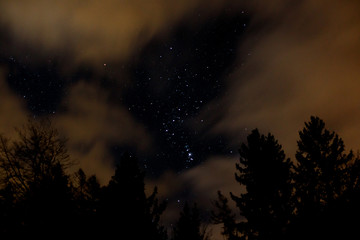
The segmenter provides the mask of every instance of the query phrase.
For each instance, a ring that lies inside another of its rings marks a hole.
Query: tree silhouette
[[[52,126],[50,121],[41,121],[29,120],[28,124],[21,129],[17,130],[18,136],[13,140],[0,135],[0,232],[3,237],[10,236],[14,238],[25,236],[31,237],[44,238],[77,236],[85,238],[100,234],[106,237],[129,237],[133,239],[167,239],[167,234],[164,228],[160,224],[160,217],[166,206],[165,202],[159,203],[156,186],[150,196],[145,195],[144,173],[139,169],[136,158],[129,154],[124,154],[116,168],[115,173],[107,186],[101,187],[95,175],[88,177],[81,168],[73,176],[65,172],[72,163],[65,147],[66,142]]]
[[[347,176],[347,182],[344,189],[342,196],[339,196],[337,203],[330,210],[331,214],[333,214],[333,218],[336,218],[337,229],[341,229],[341,238],[345,239],[349,239],[360,236],[360,231],[358,226],[360,225],[360,218],[359,220],[360,211],[360,157],[356,156],[353,160],[347,164],[347,170],[346,168]]]
[[[349,191],[348,187],[352,185],[348,174],[352,166],[351,162],[355,159],[352,152],[346,154],[343,140],[334,132],[331,132],[325,128],[325,123],[319,117],[311,117],[310,121],[306,123],[304,129],[299,132],[300,139],[298,142],[298,149],[296,153],[297,163],[295,167],[295,176],[294,174],[295,188],[296,220],[294,224],[298,229],[293,235],[300,237],[325,237],[328,228],[339,229],[336,224],[340,223],[339,219],[338,210],[343,207],[340,204],[340,199],[344,200],[344,192]]]
[[[18,221],[17,217],[19,214],[16,209],[14,205],[14,195],[10,185],[6,185],[5,187],[0,190],[0,232],[1,236],[9,236],[13,235],[14,232],[21,228],[20,222]]]
[[[85,238],[100,234],[104,237],[159,240],[167,238],[167,234],[159,219],[166,207],[165,202],[160,203],[157,197],[157,187],[148,197],[145,193],[145,173],[139,169],[136,157],[127,153],[122,156],[108,185],[101,187],[95,175],[88,177],[82,169],[71,175],[66,172],[72,163],[65,146],[66,142],[52,126],[50,121],[37,122],[29,119],[29,123],[17,131],[17,137],[12,140],[0,135],[0,233],[3,238],[18,238],[24,236],[42,238],[77,236]],[[360,157],[345,151],[344,142],[337,134],[326,129],[323,121],[317,117],[312,117],[300,132],[295,165],[286,156],[281,146],[272,134],[263,135],[255,128],[247,138],[247,143],[242,144],[239,150],[240,160],[236,167],[235,180],[247,190],[239,196],[230,193],[231,198],[236,204],[245,220],[237,223],[235,215],[229,206],[227,198],[219,191],[218,198],[214,203],[216,209],[212,213],[212,222],[224,224],[222,234],[229,240],[296,239],[349,239],[360,236],[358,228],[360,211]],[[190,207],[186,202],[174,231],[173,240],[204,240],[208,237],[201,228],[201,221],[197,206]]]
[[[18,140],[13,140],[11,141],[3,136],[0,136],[0,165],[2,172],[4,182],[10,185],[14,191],[15,197],[21,198],[28,192],[30,188],[41,184],[42,181],[52,176],[59,171],[59,167],[64,168],[68,167],[71,163],[70,159],[65,146],[65,140],[59,137],[58,132],[52,128],[50,121],[43,121],[40,123],[30,120],[28,123],[23,129],[17,129]]]
[[[298,150],[296,156],[298,163],[295,168],[296,193],[300,204],[314,205],[318,207],[329,204],[342,195],[346,179],[346,166],[354,157],[352,152],[346,154],[343,141],[335,132],[331,132],[325,128],[325,123],[317,117],[311,117],[311,121],[305,124],[305,128],[299,132],[300,139],[298,142]],[[300,205],[298,211],[302,210]]]
[[[218,199],[214,203],[216,210],[211,212],[211,218],[213,223],[216,224],[221,224],[223,225],[223,229],[222,234],[223,235],[229,240],[238,240],[239,238],[238,227],[235,219],[236,215],[233,213],[228,204],[228,200],[219,190],[218,193]]]
[[[311,117],[310,121],[306,123],[304,128],[299,133],[300,139],[297,143],[298,147],[295,164],[286,158],[282,148],[271,134],[265,136],[260,134],[256,128],[247,138],[247,144],[242,144],[240,150],[240,163],[235,166],[238,172],[235,176],[237,182],[246,186],[246,192],[238,197],[230,193],[232,198],[236,203],[241,215],[247,220],[237,223],[234,215],[229,207],[227,198],[218,191],[218,199],[215,203],[216,211],[212,212],[213,223],[223,223],[223,235],[228,239],[327,239],[354,239],[360,236],[359,224],[360,206],[360,156],[355,156],[351,151],[346,153],[344,142],[337,134],[326,129],[323,121],[317,117]]]
[[[240,210],[240,214],[246,218],[246,221],[239,224],[239,231],[241,234],[241,239],[283,239],[286,228],[290,220],[292,210],[289,202],[292,190],[291,177],[291,172],[292,164],[288,158],[286,158],[281,146],[275,139],[273,135],[269,134],[267,136],[261,135],[256,128],[247,138],[247,144],[242,144],[239,151],[240,155],[240,164],[236,164],[236,168],[239,172],[236,176],[236,181],[246,186],[246,193],[241,194],[240,197],[231,194],[231,196]]]
[[[165,209],[165,203],[159,204],[157,197],[156,199],[157,189],[155,188],[152,195],[148,197],[145,195],[144,180],[144,174],[139,168],[137,164],[137,159],[133,156],[127,153],[125,153],[122,157],[119,164],[116,169],[115,173],[105,190],[105,194],[100,211],[102,215],[103,227],[110,236],[118,235],[121,228],[121,235],[130,236],[134,239],[166,239],[166,233],[163,227],[159,225],[160,216]]]
[[[22,129],[17,130],[18,138],[14,141],[0,135],[0,166],[3,188],[1,197],[7,205],[11,201],[12,211],[11,219],[16,219],[18,228],[15,233],[20,234],[46,234],[60,228],[68,230],[69,224],[68,217],[71,213],[73,209],[71,203],[72,195],[68,176],[64,171],[71,163],[69,156],[65,147],[65,140],[60,137],[58,133],[51,125],[49,121],[36,122],[29,120],[28,124]]]
[[[74,174],[73,187],[74,200],[76,205],[77,211],[76,216],[77,228],[77,232],[82,232],[83,235],[92,236],[100,231],[99,226],[98,212],[102,195],[102,189],[95,175],[91,176],[87,179],[86,175],[82,169],[80,169]]]
[[[86,214],[91,214],[97,211],[98,206],[101,196],[101,188],[96,176],[94,175],[93,175],[88,178],[87,179],[86,175],[82,169],[79,169],[75,174],[75,179],[73,185],[74,197],[78,203],[79,207],[83,209],[79,210],[82,211]]]
[[[200,226],[201,228],[201,221],[198,208],[197,207],[195,203],[191,209],[189,206],[188,202],[185,202],[182,212],[180,213],[180,217],[177,223],[176,227],[174,227],[174,240],[202,240],[206,239],[206,235],[204,231],[201,231]]]

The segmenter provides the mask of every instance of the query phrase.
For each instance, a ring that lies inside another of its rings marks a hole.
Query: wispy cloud
[[[158,187],[159,195],[162,199],[167,199],[169,203],[167,209],[162,218],[163,222],[169,225],[172,224],[176,224],[177,221],[185,200],[196,203],[203,213],[208,215],[213,208],[213,203],[217,198],[217,191],[221,190],[224,195],[228,197],[230,192],[232,192],[237,195],[244,191],[244,187],[241,187],[235,180],[235,174],[236,170],[235,165],[238,159],[234,159],[222,157],[212,157],[207,161],[193,168],[184,171],[180,173],[176,173],[169,171],[164,173],[160,178],[153,180],[148,179],[146,187],[149,195],[155,185]],[[235,203],[230,201],[230,206],[235,209]]]
[[[344,139],[347,146],[357,149],[360,144],[359,132],[360,134],[359,110],[360,96],[358,92],[360,87],[360,70],[358,66],[360,62],[360,19],[359,15],[360,5],[357,1],[277,1],[253,1],[248,7],[253,17],[246,39],[241,44],[240,52],[245,54],[239,55],[238,66],[228,81],[228,92],[226,96],[215,104],[221,106],[221,110],[203,114],[209,118],[216,119],[213,123],[212,133],[219,134],[227,134],[233,138],[235,142],[241,141],[240,137],[247,134],[245,129],[260,128],[262,132],[271,131],[290,152],[294,153],[296,147],[297,133],[303,126],[304,121],[308,120],[311,115],[317,115],[325,120],[330,128],[337,131]]]
[[[25,102],[12,91],[9,87],[6,81],[5,75],[5,71],[2,69],[0,69],[0,128],[0,134],[3,134],[8,137],[14,136],[15,130],[16,127],[20,127],[26,123],[28,112],[27,113]]]
[[[100,67],[104,62],[119,61],[126,61],[152,38],[166,35],[174,25],[184,21],[188,21],[196,17],[201,18],[220,11],[226,6],[235,5],[237,1],[209,0],[185,0],[179,1],[157,0],[109,0],[97,1],[87,0],[83,1],[61,0],[50,1],[44,0],[32,0],[24,1],[15,0],[11,1],[0,1],[1,12],[0,21],[10,33],[17,47],[22,46],[28,50],[35,49],[37,55],[47,55],[52,54],[63,57],[72,64],[77,63],[90,64],[94,67]]]
[[[79,165],[89,174],[96,174],[104,184],[113,175],[114,167],[114,160],[111,154],[111,147],[117,145],[122,145],[131,146],[141,151],[147,150],[151,144],[151,137],[146,131],[143,125],[137,122],[130,114],[128,110],[119,105],[111,103],[105,90],[98,86],[92,83],[79,82],[71,88],[63,103],[65,111],[59,114],[54,120],[58,128],[65,136],[69,138],[69,150],[75,160],[79,161]]]
[[[54,127],[56,127],[61,135],[69,139],[67,147],[72,158],[77,164],[76,167],[80,167],[84,169],[87,174],[96,174],[102,184],[106,184],[114,172],[114,162],[111,147],[117,145],[124,145],[133,147],[141,151],[146,151],[152,145],[151,137],[142,125],[135,120],[128,112],[125,108],[108,102],[107,94],[94,84],[80,82],[69,89],[68,96],[64,99],[62,108],[67,110],[58,112],[56,116],[53,120]],[[7,82],[3,76],[4,74],[0,73],[0,134],[10,138],[16,137],[15,128],[20,128],[26,124],[28,117],[32,117],[26,108],[25,102],[23,98],[12,91],[9,87]]]

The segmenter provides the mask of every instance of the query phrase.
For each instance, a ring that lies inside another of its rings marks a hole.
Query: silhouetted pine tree
[[[351,239],[360,237],[360,228],[359,230],[360,222],[359,216],[360,214],[360,156],[356,156],[353,161],[349,162],[346,169],[347,175],[347,181],[344,192],[339,197],[336,205],[332,207],[329,211],[333,214],[333,218],[336,218],[336,229],[341,229],[342,234],[341,235],[341,239]]]
[[[189,203],[185,202],[182,212],[180,213],[180,217],[177,223],[176,227],[174,227],[174,240],[202,240],[206,239],[206,237],[205,232],[200,229],[201,225],[201,221],[198,208],[197,207],[195,203],[191,209],[188,204]]]
[[[211,219],[214,224],[221,224],[223,225],[223,229],[222,234],[223,235],[229,240],[239,240],[238,225],[237,227],[236,218],[235,220],[236,215],[233,213],[228,204],[228,200],[219,190],[218,193],[218,199],[214,203],[216,210],[211,212]]]
[[[120,235],[123,237],[128,236],[132,239],[166,239],[166,233],[163,227],[159,225],[160,216],[165,209],[165,203],[159,204],[158,200],[156,197],[157,191],[155,187],[152,195],[148,197],[145,195],[144,182],[144,173],[139,169],[136,158],[127,153],[122,156],[119,164],[116,169],[115,174],[105,189],[104,198],[101,204],[101,212],[103,223],[102,227],[109,236],[116,236]]]
[[[296,153],[297,162],[294,175],[295,187],[296,218],[293,225],[298,229],[294,230],[293,237],[311,237],[315,238],[319,237],[324,238],[330,227],[333,231],[329,236],[335,236],[335,230],[341,230],[336,225],[345,219],[339,219],[339,209],[342,208],[339,200],[343,199],[344,193],[352,184],[348,174],[354,157],[352,152],[346,153],[343,141],[335,132],[331,132],[325,128],[325,123],[317,117],[311,117],[310,122],[305,123],[304,129],[299,132],[300,139],[298,142],[298,149]]]
[[[82,169],[80,169],[74,174],[73,184],[74,200],[76,205],[77,211],[76,218],[77,232],[82,232],[82,235],[92,236],[100,231],[99,226],[100,225],[98,216],[98,212],[100,204],[102,190],[98,181],[95,175],[91,176],[87,179],[86,175]]]
[[[299,200],[299,212],[302,204],[313,205],[319,207],[332,202],[342,195],[346,182],[346,167],[353,158],[352,152],[345,154],[345,147],[343,141],[335,132],[331,132],[325,128],[325,123],[317,117],[311,117],[311,121],[305,124],[305,128],[299,132],[300,139],[298,142],[298,150],[296,153],[296,158],[298,163],[295,168],[296,194]]]
[[[267,136],[261,135],[256,128],[247,138],[247,144],[242,144],[239,151],[240,155],[240,164],[236,164],[236,168],[239,172],[236,176],[236,181],[246,186],[246,193],[242,194],[238,197],[232,194],[230,195],[240,210],[240,214],[246,218],[246,221],[239,224],[238,230],[241,234],[241,239],[282,239],[289,222],[292,211],[291,205],[289,202],[292,193],[291,174],[292,163],[286,158],[281,146],[272,134],[268,134]]]

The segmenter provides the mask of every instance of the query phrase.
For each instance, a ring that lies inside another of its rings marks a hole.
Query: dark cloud
[[[204,18],[208,15],[221,11],[224,7],[236,5],[235,1],[212,0],[186,0],[178,1],[156,0],[129,0],[121,1],[113,0],[95,1],[89,0],[85,1],[59,0],[49,2],[45,0],[33,0],[23,1],[16,0],[12,1],[1,1],[0,6],[2,13],[0,17],[0,23],[6,26],[16,44],[26,46],[36,50],[36,54],[46,55],[53,54],[60,57],[64,55],[71,64],[88,63],[95,67],[100,68],[104,63],[127,60],[143,46],[154,37],[166,34],[176,23],[191,19],[200,15]]]

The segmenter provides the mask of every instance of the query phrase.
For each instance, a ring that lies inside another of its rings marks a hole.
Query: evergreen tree
[[[199,214],[199,211],[195,203],[193,207],[194,208],[190,208],[188,203],[186,201],[185,203],[182,212],[180,213],[180,217],[176,226],[174,229],[174,240],[204,240],[205,238],[205,233],[201,231],[200,226],[201,228],[201,222]]]
[[[91,176],[88,178],[82,169],[79,169],[74,176],[73,183],[74,200],[76,204],[77,212],[76,216],[77,226],[77,232],[83,233],[83,235],[91,237],[96,233],[100,231],[99,226],[98,212],[101,198],[101,194],[102,190],[98,181],[95,175]]]
[[[104,200],[102,201],[101,212],[105,229],[109,236],[119,235],[119,229],[121,229],[121,234],[125,236],[129,236],[133,239],[166,239],[166,233],[163,227],[159,225],[160,216],[165,209],[165,203],[159,204],[157,197],[156,199],[157,189],[155,188],[152,195],[148,197],[145,194],[144,173],[139,169],[136,158],[127,153],[122,156],[119,164],[116,169],[115,174],[110,181],[108,186],[104,189],[105,193]]]
[[[85,214],[90,214],[96,212],[98,207],[98,202],[100,201],[101,193],[101,188],[96,176],[97,175],[93,175],[88,178],[82,169],[79,169],[75,174],[75,178],[73,181],[74,195],[74,199],[77,201],[81,211],[88,212]]]
[[[344,193],[351,185],[349,181],[351,181],[348,174],[354,157],[352,152],[346,154],[343,140],[334,132],[331,132],[325,128],[325,123],[317,117],[311,117],[310,122],[305,123],[303,130],[299,132],[300,139],[298,142],[298,148],[296,155],[297,163],[295,167],[295,176],[294,174],[295,188],[296,218],[294,224],[297,229],[293,235],[301,237],[324,237],[328,228],[337,229],[336,225],[339,221],[336,216],[340,207],[339,200],[343,199]]]
[[[360,157],[359,155],[347,164],[347,168],[346,170],[347,174],[346,185],[344,188],[345,189],[343,193],[339,198],[336,205],[330,209],[331,213],[335,219],[337,220],[333,222],[339,225],[335,227],[338,229],[341,229],[342,234],[341,235],[341,239],[351,239],[355,237],[360,238],[360,231],[358,226],[360,225],[360,220],[358,216],[360,215]]]
[[[310,122],[306,123],[304,129],[299,132],[300,139],[298,142],[298,149],[296,153],[297,164],[295,168],[296,195],[299,200],[299,212],[302,204],[313,205],[317,207],[328,204],[332,202],[342,195],[347,178],[346,173],[346,167],[353,158],[352,152],[345,154],[345,147],[343,141],[335,132],[331,132],[325,128],[325,123],[317,117],[311,117]]]
[[[237,217],[235,215],[230,208],[228,204],[228,200],[219,190],[218,192],[218,199],[214,203],[216,210],[211,212],[211,218],[213,223],[216,224],[221,224],[223,225],[223,229],[222,234],[223,235],[229,240],[237,240],[239,239],[238,228],[235,217]]]
[[[246,221],[239,224],[239,231],[241,234],[241,239],[283,239],[286,228],[290,220],[292,210],[289,202],[292,190],[291,177],[291,172],[292,164],[288,158],[286,158],[281,146],[275,139],[273,135],[269,134],[267,136],[261,135],[256,128],[247,138],[247,144],[242,144],[239,151],[240,155],[240,164],[236,164],[236,168],[239,172],[236,176],[236,181],[246,186],[246,193],[241,194],[240,197],[231,194],[231,196],[240,210],[240,214],[246,218]]]

